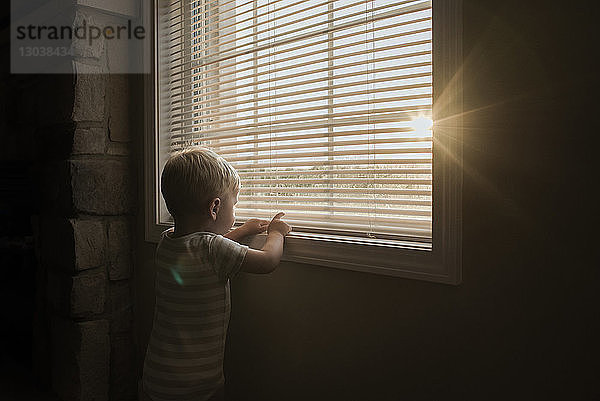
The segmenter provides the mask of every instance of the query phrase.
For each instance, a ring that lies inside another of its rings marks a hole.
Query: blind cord
[[[272,55],[272,43],[274,43],[273,33],[271,23],[271,2],[268,5],[268,35],[269,50],[268,73],[268,100],[269,104],[268,108],[269,112],[269,172],[273,173],[272,160],[272,120],[273,114],[272,114],[271,81]],[[275,198],[277,206],[278,196],[276,189],[274,194],[274,190],[277,185],[273,175],[269,175],[270,198],[276,197]],[[271,207],[271,216],[275,213]]]
[[[369,3],[365,1],[365,50],[367,59],[366,66],[367,108],[367,146],[368,150],[367,157],[368,162],[367,165],[371,164],[370,181],[370,189],[373,200],[373,207],[375,207],[375,216],[377,204],[375,201],[374,178],[374,169],[375,167],[374,152],[371,158],[371,137],[372,133],[371,120],[371,109],[370,78],[370,70],[369,72],[370,62],[369,57],[373,53],[369,51],[368,42],[369,8]],[[368,207],[368,213],[369,229],[366,235],[370,238],[376,238],[373,232],[373,216],[371,207]],[[371,0],[371,18],[373,5]]]

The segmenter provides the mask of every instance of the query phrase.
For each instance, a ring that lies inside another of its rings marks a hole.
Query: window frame
[[[323,235],[291,232],[286,238],[282,261],[292,262],[457,285],[462,279],[462,114],[462,0],[432,0],[433,16],[433,120],[445,122],[434,125],[432,209],[432,245],[430,250],[420,249],[418,244],[408,242],[391,244],[383,240],[330,237]],[[161,200],[157,167],[160,163],[159,140],[157,130],[157,82],[155,78],[157,69],[156,47],[158,42],[156,9],[160,0],[150,1],[151,10],[152,44],[151,49],[152,73],[144,76],[144,102],[145,116],[144,139],[145,223],[145,241],[157,243],[161,233],[172,225],[158,223],[159,204]],[[251,247],[260,248],[266,239],[266,235],[259,235],[247,241]]]

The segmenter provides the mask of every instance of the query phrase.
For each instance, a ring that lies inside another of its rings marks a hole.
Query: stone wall
[[[34,364],[42,380],[46,380],[63,401],[104,400],[119,401],[134,400],[136,396],[135,350],[133,337],[132,250],[137,190],[131,151],[129,78],[125,75],[110,75],[110,49],[101,42],[92,51],[80,52],[74,57],[72,74],[20,77],[10,88],[14,104],[8,106],[23,132],[31,133],[31,140],[23,151],[32,151],[40,195],[40,214],[32,219],[40,268],[37,275],[38,300],[34,328]],[[76,10],[74,18],[80,18],[83,12]]]

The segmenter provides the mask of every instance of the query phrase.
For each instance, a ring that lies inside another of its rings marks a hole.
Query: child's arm
[[[237,242],[241,242],[244,238],[251,235],[255,235],[263,232],[268,228],[269,222],[265,220],[255,219],[250,219],[239,227],[223,235],[224,237],[228,238]]]
[[[252,273],[271,273],[278,265],[282,256],[284,237],[291,231],[291,227],[286,223],[279,219],[285,214],[280,212],[272,220],[268,227],[268,235],[265,244],[261,250],[249,249],[248,250],[241,266],[241,271]]]

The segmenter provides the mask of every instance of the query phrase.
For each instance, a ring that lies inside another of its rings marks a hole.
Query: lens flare
[[[416,133],[424,134],[425,133],[432,128],[433,124],[433,122],[430,118],[424,117],[419,117],[417,118],[416,118],[410,122],[410,126],[414,129]]]
[[[180,285],[184,284],[183,283],[183,280],[180,274],[177,270],[172,268],[171,271],[172,274],[175,281]]]

